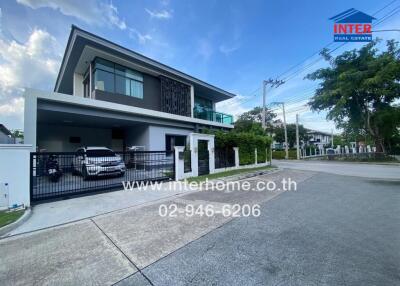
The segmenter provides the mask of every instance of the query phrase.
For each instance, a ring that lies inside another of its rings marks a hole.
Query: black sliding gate
[[[115,188],[123,188],[123,182],[135,182],[171,180],[175,178],[174,170],[175,170],[174,151],[128,151],[126,152],[115,152],[115,154],[91,154],[72,152],[41,152],[31,153],[30,160],[30,193],[31,201],[35,202],[43,200],[66,197],[86,193],[109,190]]]

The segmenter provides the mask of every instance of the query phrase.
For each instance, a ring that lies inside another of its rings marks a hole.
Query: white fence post
[[[257,148],[255,148],[255,163],[257,166]]]
[[[8,192],[8,207],[12,207],[15,205],[20,205],[22,204],[26,207],[30,207],[30,153],[32,150],[32,145],[12,144],[0,144],[0,156],[1,160],[0,165],[0,187]]]
[[[269,156],[268,152],[268,148],[266,148],[265,152],[266,150],[266,158],[265,163],[268,163],[268,156],[269,158],[268,154]]]
[[[181,156],[183,158],[180,158],[179,154],[182,153],[182,155],[183,155],[184,149],[186,147],[182,146],[175,146],[175,179],[176,181],[180,180],[184,178],[184,157],[185,156]]]
[[[212,174],[215,172],[215,152],[214,137],[213,139],[208,141],[209,160],[209,173]]]
[[[239,147],[233,147],[235,158],[235,168],[239,168],[240,164],[239,155]]]

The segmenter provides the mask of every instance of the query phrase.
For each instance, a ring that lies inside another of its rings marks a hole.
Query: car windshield
[[[87,150],[86,153],[87,157],[114,157],[116,156],[114,152],[110,150],[106,150],[100,149],[98,150]]]

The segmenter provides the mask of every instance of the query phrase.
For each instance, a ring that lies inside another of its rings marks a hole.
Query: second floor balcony
[[[216,122],[220,123],[233,125],[233,116],[228,114],[223,113],[214,111],[209,109],[199,108],[194,108],[193,111],[194,117],[200,119]]]

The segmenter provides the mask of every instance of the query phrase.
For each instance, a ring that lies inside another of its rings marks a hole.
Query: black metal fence
[[[30,164],[31,171],[30,190],[31,201],[36,201],[97,191],[101,191],[123,187],[122,182],[137,182],[150,181],[173,180],[175,176],[174,172],[175,168],[174,151],[139,151],[115,152],[106,153],[96,150],[91,152],[83,153],[75,152],[61,152],[31,153]]]
[[[186,150],[185,148],[184,153],[184,173],[188,173],[192,171],[191,164],[191,150]]]
[[[235,153],[233,149],[234,148],[226,148],[222,149],[216,148],[215,151],[215,167],[216,169],[221,168],[234,167],[235,165]]]

